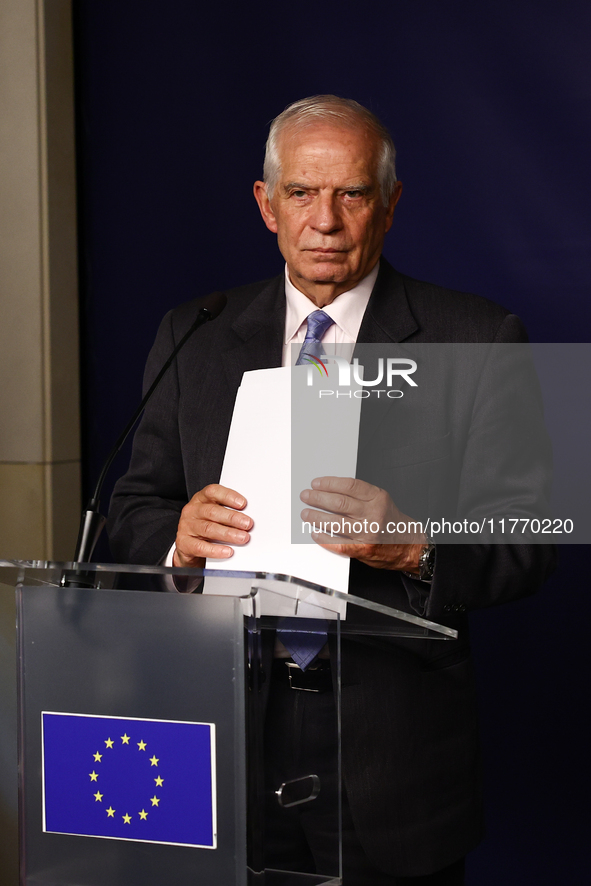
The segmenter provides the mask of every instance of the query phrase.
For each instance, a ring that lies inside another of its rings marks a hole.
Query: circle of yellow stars
[[[115,741],[109,737],[105,741],[105,749],[103,752],[97,751],[93,754],[94,763],[101,763],[106,750],[113,749]],[[149,813],[144,808],[136,813],[141,821],[146,821]],[[110,806],[104,810],[109,818],[115,818],[117,810]],[[97,789],[99,775],[93,767],[93,771],[89,775],[91,782],[97,783]],[[122,816],[123,821],[126,825],[131,823],[133,816],[126,811]],[[122,745],[129,745],[131,739],[126,732],[120,737]],[[150,800],[152,807],[158,807],[161,799],[155,794]],[[159,759],[154,755],[148,759],[152,767],[158,767]],[[164,779],[158,775],[154,780],[156,788],[161,787],[164,783]],[[147,751],[147,744],[141,739],[137,744],[139,751]],[[97,790],[94,794],[95,802],[102,802],[104,794]]]

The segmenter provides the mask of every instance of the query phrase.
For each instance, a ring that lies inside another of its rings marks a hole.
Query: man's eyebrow
[[[360,191],[364,193],[368,193],[373,189],[372,185],[363,182],[361,183],[354,183],[335,189],[342,192],[353,191]],[[282,185],[284,191],[287,192],[291,190],[317,190],[318,188],[312,185],[298,182],[288,182]]]
[[[303,190],[314,189],[310,184],[306,184],[297,182],[288,182],[283,185],[283,191],[296,190]]]
[[[346,192],[349,191],[360,191],[364,193],[369,193],[372,189],[372,185],[365,183],[354,183],[338,189],[338,190]]]

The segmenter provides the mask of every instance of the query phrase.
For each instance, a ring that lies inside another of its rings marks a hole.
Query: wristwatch
[[[422,548],[419,558],[419,572],[418,576],[421,581],[431,582],[434,574],[436,551],[435,543],[429,542]]]
[[[411,579],[430,583],[433,578],[435,566],[435,555],[436,547],[434,543],[428,541],[421,550],[419,557],[419,574],[406,571],[402,571],[404,575]]]

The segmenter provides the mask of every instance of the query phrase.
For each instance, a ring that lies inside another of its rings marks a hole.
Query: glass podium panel
[[[129,591],[24,586],[18,590],[19,655],[21,662],[22,860],[27,884],[122,886],[168,882],[173,871],[176,884],[193,883],[198,870],[203,882],[244,883],[245,855],[244,663],[242,615],[238,599],[186,595],[133,593]]]
[[[20,853],[21,883],[42,886],[155,886],[162,883],[285,886],[341,883],[340,772],[340,635],[350,642],[388,642],[389,637],[454,639],[455,631],[402,611],[281,575],[123,566],[2,561],[0,571],[4,587],[16,586],[18,638]],[[287,624],[291,634],[325,631],[327,643],[310,672],[291,667],[278,639]],[[284,849],[284,837],[299,827],[317,828],[319,821],[326,830],[323,869],[316,871],[311,860]]]

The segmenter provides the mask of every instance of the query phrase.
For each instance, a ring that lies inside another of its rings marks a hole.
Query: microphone
[[[74,562],[80,563],[89,562],[106,521],[105,517],[100,514],[100,497],[105,478],[114,460],[164,375],[179,352],[198,327],[216,318],[226,306],[227,298],[222,292],[215,292],[203,300],[195,321],[176,346],[156,377],[110,452],[102,469],[92,497],[82,515],[74,557]]]

